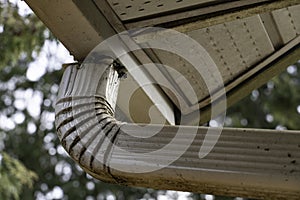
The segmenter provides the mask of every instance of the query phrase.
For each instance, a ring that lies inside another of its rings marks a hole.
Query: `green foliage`
[[[0,0],[0,26],[4,29],[0,33],[0,69],[6,66],[13,65],[17,63],[20,58],[26,57],[27,60],[33,60],[32,52],[38,52],[42,46],[44,42],[46,34],[45,33],[46,29],[43,25],[41,21],[33,14],[29,14],[25,16],[21,16],[18,12],[17,6],[6,0]]]
[[[87,197],[103,199],[112,194],[118,199],[130,199],[151,198],[156,199],[158,195],[165,194],[166,192],[143,188],[132,188],[109,184],[93,179],[80,169],[65,153],[55,133],[55,129],[53,120],[54,112],[53,108],[62,71],[47,67],[47,73],[37,81],[29,81],[25,75],[30,63],[34,58],[33,54],[38,54],[45,40],[53,38],[39,20],[33,15],[20,16],[17,7],[8,1],[0,0],[0,26],[3,30],[0,34],[0,75],[0,117],[4,116],[12,123],[10,127],[0,129],[0,139],[3,138],[5,145],[4,149],[5,153],[1,153],[2,157],[0,172],[0,199],[18,199],[19,194],[24,199],[45,199],[46,195],[51,195],[53,191],[61,189],[62,193],[61,199],[86,199]],[[300,103],[300,76],[298,63],[294,70],[290,70],[290,74],[286,72],[277,77],[232,108],[228,112],[227,126],[267,128],[285,127],[289,129],[300,129],[298,107]],[[36,115],[32,114],[28,108],[29,101],[24,100],[26,95],[30,98],[37,96],[40,100],[35,106],[40,112]],[[16,114],[24,116],[24,120],[19,121],[13,120]],[[192,194],[191,199],[203,199],[204,195]],[[217,197],[216,199],[233,199],[231,198]],[[18,104],[21,100],[23,107]],[[36,173],[39,178],[35,175],[32,171]],[[0,150],[2,145],[0,140]],[[14,159],[6,155],[11,155]],[[27,188],[22,190],[23,186]]]
[[[35,180],[37,180],[38,175],[29,170],[19,161],[11,157],[7,154],[3,152],[0,152],[0,154],[2,158],[0,164],[0,199],[11,199],[20,200],[19,195],[24,187],[32,188],[34,179]]]
[[[37,81],[29,81],[26,76],[29,64],[39,52],[45,41],[53,37],[46,34],[48,31],[34,15],[19,16],[18,8],[13,4],[6,1],[0,0],[0,26],[3,29],[0,35],[0,117],[4,115],[7,123],[0,123],[5,127],[0,128],[1,135],[3,135],[5,146],[4,151],[8,154],[16,158],[28,168],[37,173],[40,179],[34,179],[30,171],[26,171],[26,169],[9,165],[2,169],[1,186],[9,187],[13,191],[12,198],[16,199],[20,195],[24,200],[37,198],[48,199],[84,199],[87,197],[97,197],[105,199],[108,195],[112,194],[119,199],[135,199],[142,198],[145,193],[151,197],[155,197],[157,193],[156,191],[143,188],[130,188],[107,184],[92,178],[85,173],[68,157],[60,144],[55,132],[53,117],[54,113],[53,105],[55,101],[58,87],[62,73],[58,67],[48,66],[47,73]],[[35,96],[40,100],[33,106],[40,111],[37,115],[32,114],[28,106]],[[18,178],[22,178],[22,181],[18,181],[5,178],[11,174],[10,170],[14,170]],[[24,179],[20,175],[27,175],[31,180],[35,180],[32,188],[29,188],[29,179]],[[12,199],[9,195],[1,192],[0,200]],[[16,115],[25,117],[22,121],[15,120]],[[55,197],[54,191],[61,193],[62,196]],[[21,190],[22,186],[26,186],[26,189]],[[59,65],[62,63],[56,63],[53,65]],[[49,57],[55,58],[54,54]]]
[[[299,119],[300,121],[300,64],[298,61],[294,66],[289,66],[286,71],[271,80],[265,85],[257,90],[253,91],[251,95],[250,95],[228,110],[227,117],[233,122],[228,124],[230,126],[240,127],[261,128],[275,129],[276,128],[280,129],[299,130],[300,126]]]

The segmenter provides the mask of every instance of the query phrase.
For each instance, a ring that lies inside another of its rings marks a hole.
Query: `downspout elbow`
[[[80,66],[76,65],[71,65],[65,71],[62,80],[55,109],[56,117],[55,123],[58,135],[62,145],[72,158],[88,173],[101,180],[108,182],[116,182],[109,171],[108,160],[111,149],[118,134],[122,123],[118,121],[114,118],[114,108],[116,103],[120,77],[123,73],[118,71],[119,65],[111,57],[105,57],[96,62],[85,63]]]
[[[121,72],[113,58],[104,57],[94,62],[86,62],[80,66],[74,65],[68,67],[64,73],[59,92],[55,110],[56,114],[56,125],[58,136],[63,146],[70,155],[87,173],[102,181],[132,186],[150,187],[160,189],[167,189],[235,196],[244,195],[252,198],[299,199],[300,195],[299,188],[299,171],[298,158],[300,135],[294,132],[261,131],[254,129],[234,129],[230,128],[224,129],[203,127],[149,125],[140,127],[132,123],[124,124],[114,119],[114,107],[116,102]],[[207,155],[203,157],[202,148]],[[222,137],[218,136],[222,130]]]

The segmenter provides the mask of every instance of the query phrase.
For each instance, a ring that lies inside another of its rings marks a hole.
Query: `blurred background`
[[[133,188],[107,184],[94,179],[85,173],[69,158],[60,144],[55,132],[54,121],[54,105],[60,81],[63,71],[61,67],[63,63],[73,62],[73,58],[31,11],[23,1],[17,1],[0,0],[0,145],[0,200],[15,199],[36,199],[41,200],[64,199],[106,200],[123,199],[157,199],[161,200],[172,199],[204,199],[211,200],[230,199],[243,200],[239,197],[217,197],[207,194],[194,194],[186,192],[162,191],[144,188]],[[288,67],[285,72],[276,77],[228,110],[225,124],[229,127],[239,127],[300,130],[300,60],[293,65]],[[213,121],[207,125],[214,125]]]

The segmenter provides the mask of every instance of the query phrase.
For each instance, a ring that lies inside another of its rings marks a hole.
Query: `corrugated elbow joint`
[[[112,147],[118,134],[120,127],[122,123],[117,121],[114,117],[114,109],[116,102],[120,78],[124,76],[125,72],[123,67],[119,63],[108,57],[102,57],[96,62],[86,62],[80,66],[78,65],[71,65],[65,71],[62,80],[55,109],[56,115],[56,120],[55,120],[58,136],[64,148],[77,163],[86,171],[95,177],[108,182],[114,182],[108,166],[108,161]]]

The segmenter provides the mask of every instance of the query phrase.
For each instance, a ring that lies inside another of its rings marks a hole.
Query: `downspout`
[[[97,61],[80,65],[72,65],[67,67],[63,76],[59,91],[55,110],[56,114],[56,126],[58,136],[64,148],[75,161],[88,173],[99,179],[109,182],[116,182],[110,172],[108,160],[112,146],[116,140],[119,133],[122,122],[117,121],[114,117],[114,110],[116,103],[121,72],[118,72],[119,64],[109,57],[104,56]],[[101,155],[95,159],[99,151]],[[98,160],[100,163],[95,164]]]
[[[126,185],[150,187],[160,189],[167,189],[235,196],[246,196],[256,198],[285,198],[296,199],[300,197],[299,185],[300,181],[298,161],[300,154],[294,153],[292,158],[288,157],[289,152],[299,152],[300,134],[293,132],[287,132],[283,135],[272,131],[265,131],[241,129],[224,129],[218,143],[212,152],[205,158],[199,159],[199,148],[203,143],[208,128],[202,127],[189,127],[154,125],[140,126],[117,121],[114,117],[114,109],[116,102],[120,78],[123,74],[122,68],[114,59],[107,56],[101,56],[96,60],[92,60],[81,65],[72,65],[66,68],[61,83],[55,110],[56,114],[56,125],[58,136],[63,146],[72,158],[88,173],[94,177],[106,182],[115,183]],[[132,136],[136,134],[145,135],[144,138]],[[152,137],[154,131],[158,133]],[[282,155],[282,159],[278,159]]]

